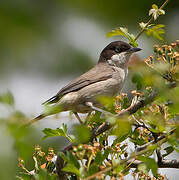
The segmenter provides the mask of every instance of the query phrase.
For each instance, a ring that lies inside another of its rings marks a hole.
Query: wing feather
[[[71,92],[77,91],[89,85],[97,82],[106,80],[112,77],[113,72],[113,68],[111,68],[108,64],[104,63],[103,64],[99,66],[99,63],[90,70],[79,77],[75,79],[70,83],[64,87],[54,96],[48,100],[43,103],[44,104],[50,104],[55,103],[64,95]]]

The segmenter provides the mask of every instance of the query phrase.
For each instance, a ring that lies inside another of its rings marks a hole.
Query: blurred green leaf
[[[13,95],[9,90],[7,93],[0,95],[0,103],[9,104],[7,105],[13,106],[14,104],[14,99]]]
[[[154,176],[157,177],[157,174],[158,166],[154,159],[147,157],[143,156],[139,156],[137,159],[145,163],[147,172],[149,172],[150,168],[151,169]],[[145,170],[145,168],[143,165],[143,170]]]
[[[91,136],[90,130],[84,125],[74,125],[73,130],[75,138],[75,141],[79,143],[83,143],[88,142]]]
[[[67,152],[65,155],[63,152],[59,152],[58,155],[66,162],[70,164],[72,164],[77,168],[79,169],[80,167],[80,165],[77,159],[72,153],[73,152],[67,151]]]
[[[100,96],[97,98],[99,101],[108,111],[113,112],[114,112],[115,106],[114,108],[115,103],[115,99],[110,97],[104,96]]]
[[[117,137],[113,142],[112,146],[114,147],[117,143],[120,143],[129,137],[130,133],[128,133],[122,136]]]
[[[113,129],[113,133],[118,137],[120,138],[124,136],[129,134],[131,131],[131,125],[129,121],[124,118],[122,119],[117,119],[115,128]]]
[[[175,151],[179,153],[179,140],[177,139],[175,139],[177,138],[173,136],[169,138],[168,141],[172,146],[173,147]]]
[[[124,166],[122,165],[118,165],[118,166],[114,168],[114,173],[118,174],[122,172],[124,170]]]
[[[159,25],[154,25],[146,29],[146,31],[145,31],[147,36],[151,36],[151,35],[156,39],[163,40],[162,34],[166,33],[165,32],[165,30],[163,28],[166,26],[162,24],[157,24]]]
[[[166,147],[164,150],[167,152],[161,156],[165,157],[174,151],[174,148],[171,146]]]
[[[99,167],[96,163],[92,163],[89,168],[89,175],[91,175],[97,173],[99,171]]]
[[[132,81],[135,85],[136,83],[137,90],[138,90],[142,89],[144,80],[143,79],[143,75],[142,77],[141,73],[134,73],[134,75],[132,77]]]
[[[145,163],[140,163],[142,164],[139,164],[137,168],[138,168],[139,171],[141,171],[146,174],[148,173],[148,169]]]

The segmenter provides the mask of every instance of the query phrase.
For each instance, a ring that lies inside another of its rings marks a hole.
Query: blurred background
[[[13,108],[20,111],[30,118],[40,113],[43,109],[41,103],[58,92],[58,90],[75,77],[90,69],[97,61],[101,50],[110,42],[114,40],[125,40],[120,37],[112,38],[106,38],[106,33],[117,27],[127,27],[132,34],[136,35],[139,30],[138,22],[146,22],[148,19],[148,11],[154,3],[160,6],[164,2],[161,0],[145,1],[99,0],[40,0],[0,0],[0,95],[10,90],[14,96],[15,102]],[[14,179],[17,166],[17,158],[18,154],[15,150],[17,142],[13,140],[1,122],[0,131],[0,139],[1,143],[0,154],[2,156],[0,164],[1,169],[0,174],[1,179]],[[160,17],[156,23],[165,24],[166,33],[164,39],[165,43],[175,41],[179,36],[179,1],[171,0],[165,9],[167,14]],[[30,135],[33,140],[29,146],[38,143],[44,146],[52,146],[57,150],[65,144],[61,139],[52,139],[42,142],[42,135],[41,130],[47,127],[55,128],[61,126],[62,121],[45,119],[45,120],[37,124],[35,129],[33,129],[33,135]],[[158,42],[152,38],[148,38],[143,34],[138,41],[140,46],[143,50],[139,54],[140,60],[152,54],[152,47],[154,43]],[[6,118],[12,110],[11,108],[0,105],[0,118]],[[77,123],[73,117],[69,118],[67,113],[61,113],[60,116],[68,124],[72,122]],[[165,172],[169,179],[177,179],[173,174],[178,172],[175,170],[163,170],[160,172]]]

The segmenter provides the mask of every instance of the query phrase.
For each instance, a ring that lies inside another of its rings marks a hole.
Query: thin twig
[[[138,39],[145,30],[145,28],[149,27],[148,26],[153,20],[153,18],[154,20],[153,15],[148,21],[144,27],[142,29],[137,35],[135,38],[135,41]],[[166,0],[161,6],[159,9],[163,9],[167,4],[169,0]]]
[[[154,146],[152,145],[159,146],[167,141],[170,136],[173,136],[171,135],[168,136],[165,136],[165,138],[162,138],[155,143],[154,144],[152,143],[151,142],[149,146],[148,144],[148,147],[137,152],[137,151],[134,153],[129,157],[123,160],[122,160],[118,163],[117,163],[114,165],[110,167],[103,169],[105,170],[99,171],[99,172],[92,175],[84,179],[85,180],[89,180],[94,178],[109,171],[118,166],[121,164],[124,164],[132,160],[133,159],[137,158],[136,157],[146,153],[152,150],[151,149],[150,147]]]

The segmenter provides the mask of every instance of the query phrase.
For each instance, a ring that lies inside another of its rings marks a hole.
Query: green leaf
[[[165,157],[174,151],[174,148],[171,146],[169,146],[164,149],[166,152],[166,154],[161,155],[164,157]]]
[[[135,85],[136,83],[137,90],[138,90],[142,89],[143,83],[144,81],[142,76],[141,73],[135,73],[132,77],[132,81]]]
[[[74,165],[75,167],[79,169],[80,167],[80,165],[77,159],[72,153],[73,152],[69,152],[68,150],[67,154],[68,160],[69,163]]]
[[[147,157],[143,156],[139,156],[137,159],[145,163],[146,167],[146,169],[142,168],[145,170],[146,170],[148,173],[150,169],[151,169],[154,176],[157,177],[157,174],[158,166],[154,159]]]
[[[137,169],[140,171],[141,171],[146,174],[148,173],[148,169],[145,163],[142,163],[138,165]]]
[[[175,151],[179,153],[179,140],[176,139],[176,137],[170,137],[168,140],[169,143],[171,144]]]
[[[9,104],[7,105],[13,106],[14,104],[14,98],[11,92],[9,91],[6,93],[1,95],[0,98],[0,103]]]
[[[45,128],[43,131],[43,133],[46,135],[42,138],[45,139],[49,137],[53,137],[60,136],[66,137],[70,142],[73,142],[73,140],[72,136],[67,134],[67,125],[66,125],[63,123],[61,128],[58,128],[54,130],[54,129],[49,128]]]
[[[117,136],[121,138],[122,137],[129,134],[131,131],[131,125],[129,121],[128,122],[125,118],[123,119],[117,119],[116,126],[113,131],[113,133]]]
[[[126,34],[124,33],[126,31],[123,27],[121,31],[121,28],[113,30],[111,32],[109,32],[106,34],[107,37],[113,37],[113,36],[123,36],[127,38]],[[124,30],[122,31],[122,30]],[[123,32],[123,31],[125,31]]]
[[[91,136],[90,130],[84,125],[74,125],[73,130],[75,138],[75,141],[79,143],[83,143],[88,142]]]
[[[113,142],[112,146],[114,147],[117,143],[120,143],[129,137],[130,133],[128,133],[124,135],[116,138]]]
[[[89,168],[89,175],[91,175],[97,173],[99,169],[99,167],[96,163],[92,163]]]
[[[81,177],[81,174],[78,168],[77,168],[72,164],[68,163],[62,170],[66,172],[74,173],[75,174],[79,177]]]
[[[135,40],[135,36],[134,35],[129,33],[127,28],[122,27],[118,27],[120,28],[115,29],[110,32],[109,32],[105,35],[108,37],[118,36],[122,36],[128,39],[130,44],[134,47],[137,47],[138,45],[137,41]]]
[[[58,128],[55,130],[54,130],[50,128],[45,128],[43,131],[44,134],[46,134],[46,136],[42,138],[45,139],[49,137],[60,136],[65,136],[65,134],[62,129]]]
[[[158,8],[158,7],[155,3],[154,5],[153,3],[152,8],[157,10]]]
[[[100,152],[102,151],[98,151],[94,160],[94,161],[96,164],[101,165],[103,161],[107,158],[111,150],[109,148],[105,149],[104,153]]]
[[[146,31],[145,30],[147,36],[151,36],[151,35],[156,39],[163,40],[163,39],[162,35],[166,32],[165,31],[163,28],[166,26],[162,24],[157,24],[159,25],[153,25],[147,28]]]

